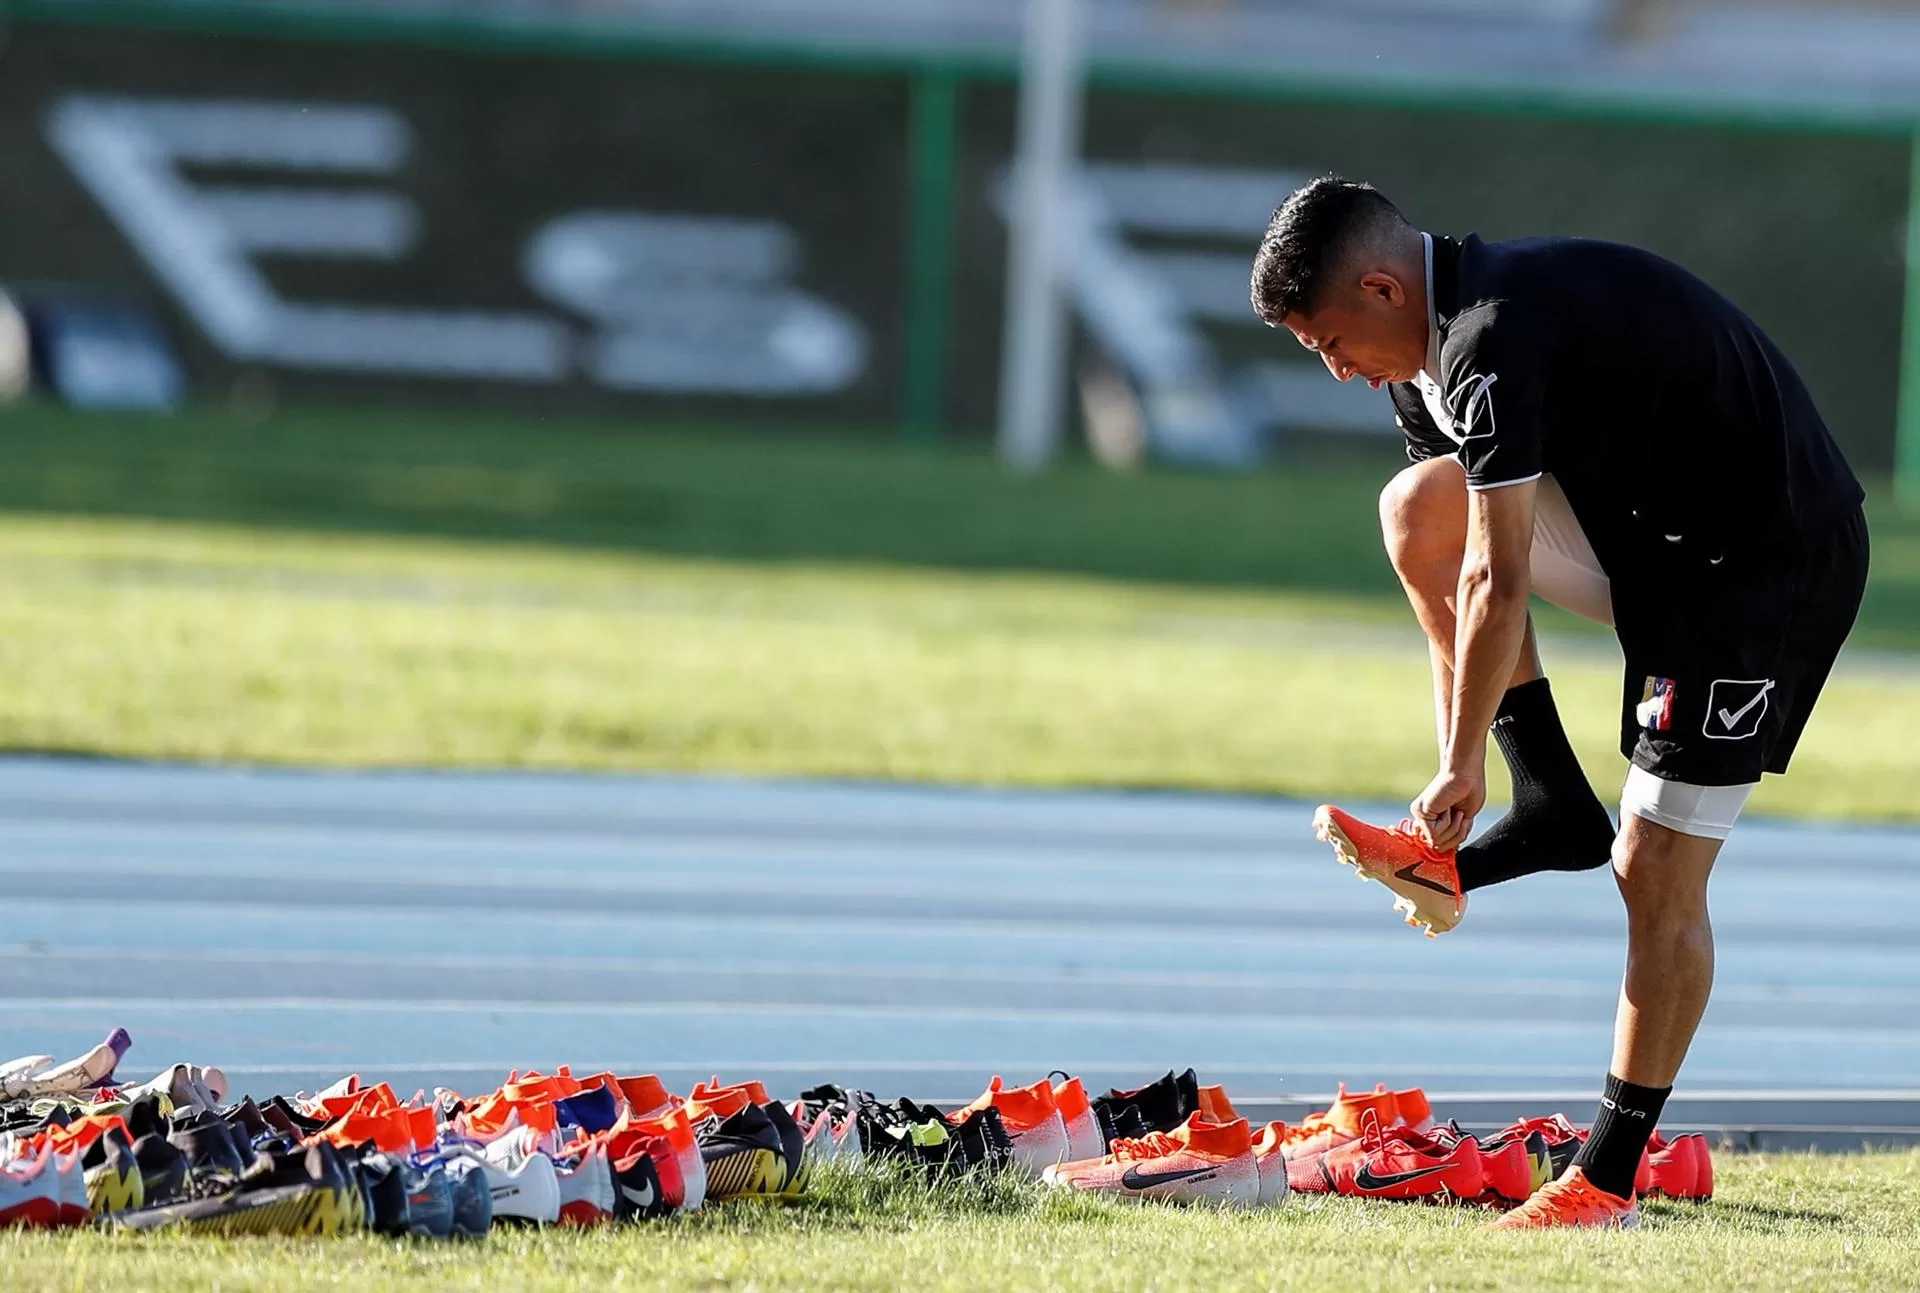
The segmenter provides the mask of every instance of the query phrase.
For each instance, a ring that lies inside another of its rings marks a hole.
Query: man
[[[1463,917],[1469,890],[1535,872],[1612,866],[1629,916],[1629,947],[1608,1079],[1591,1133],[1570,1169],[1497,1225],[1636,1225],[1633,1176],[1708,1001],[1714,959],[1705,890],[1717,852],[1763,772],[1782,773],[1859,607],[1869,555],[1860,488],[1786,356],[1737,308],[1688,271],[1634,247],[1561,237],[1494,243],[1424,235],[1371,186],[1329,178],[1299,189],[1276,213],[1253,264],[1253,305],[1270,325],[1285,326],[1339,378],[1388,387],[1411,462],[1383,491],[1380,518],[1389,555],[1430,643],[1441,765],[1399,829],[1372,827],[1328,806],[1315,823],[1343,860],[1394,890],[1410,921],[1444,933]],[[1617,832],[1570,750],[1538,658],[1528,610],[1528,591],[1615,628],[1626,658],[1620,749],[1630,760]],[[1513,807],[1497,825],[1467,842],[1485,799],[1485,751],[1490,728],[1513,774]]]

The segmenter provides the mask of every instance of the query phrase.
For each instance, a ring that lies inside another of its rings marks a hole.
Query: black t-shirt
[[[1598,241],[1549,237],[1488,244],[1471,235],[1463,241],[1433,238],[1431,303],[1439,342],[1420,381],[1392,385],[1390,392],[1412,461],[1456,454],[1473,489],[1490,489],[1553,474],[1611,578],[1660,577],[1662,566],[1792,558],[1824,539],[1863,500],[1863,492],[1787,357],[1738,308],[1695,275],[1645,250]]]

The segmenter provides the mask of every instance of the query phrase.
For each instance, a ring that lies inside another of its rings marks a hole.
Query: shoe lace
[[[1404,837],[1422,851],[1423,855],[1436,860],[1443,858],[1447,855],[1434,850],[1411,818],[1402,818],[1397,828],[1393,828],[1394,832]]]
[[[1181,1149],[1181,1143],[1171,1134],[1163,1132],[1153,1132],[1144,1137],[1134,1138],[1118,1137],[1109,1146],[1109,1157],[1117,1161],[1125,1161],[1163,1157]]]
[[[1365,1152],[1372,1153],[1384,1148],[1386,1139],[1379,1119],[1375,1111],[1368,1108],[1362,1115],[1360,1136]]]

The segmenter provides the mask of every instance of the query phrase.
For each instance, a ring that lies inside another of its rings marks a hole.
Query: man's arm
[[[1465,547],[1455,601],[1453,679],[1439,773],[1411,806],[1414,819],[1436,848],[1449,849],[1465,841],[1485,798],[1485,748],[1489,729],[1526,641],[1531,542],[1537,482],[1545,470],[1543,432],[1546,416],[1543,383],[1551,369],[1557,334],[1551,323],[1503,300],[1489,300],[1462,311],[1451,323],[1442,347],[1440,384],[1469,492]]]
[[[1488,731],[1513,674],[1525,641],[1530,583],[1530,556],[1537,482],[1529,480],[1500,488],[1469,490],[1466,545],[1460,573],[1450,715],[1439,773],[1413,805],[1413,813],[1436,849],[1454,849],[1468,838],[1474,818],[1485,803],[1485,760]]]

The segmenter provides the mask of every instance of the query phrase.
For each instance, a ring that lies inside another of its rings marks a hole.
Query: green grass
[[[1217,1213],[1043,1196],[1038,1189],[1005,1181],[932,1193],[901,1178],[835,1177],[814,1198],[793,1208],[726,1207],[648,1227],[586,1233],[504,1232],[471,1247],[352,1238],[330,1241],[198,1240],[175,1236],[0,1233],[0,1288],[16,1292],[106,1290],[484,1288],[535,1292],[576,1288],[968,1290],[989,1288],[1406,1290],[1434,1288],[1519,1291],[1632,1287],[1650,1293],[1713,1293],[1718,1290],[1890,1290],[1920,1287],[1920,1152],[1823,1157],[1722,1154],[1716,1200],[1707,1204],[1650,1203],[1638,1233],[1488,1233],[1485,1214],[1465,1209],[1304,1197],[1260,1213]]]
[[[1371,499],[1385,467],[1325,464],[1245,479],[1106,475],[1081,466],[1017,481],[974,452],[911,453],[887,444],[408,416],[305,415],[259,426],[213,415],[129,422],[30,409],[0,424],[0,671],[0,747],[155,758],[353,765],[715,770],[1009,784],[1150,786],[1404,800],[1430,776],[1433,747],[1425,654],[1378,550]],[[1768,811],[1913,820],[1920,668],[1891,664],[1835,681],[1789,777],[1768,783],[1756,805]],[[1549,650],[1556,686],[1585,762],[1603,788],[1622,775],[1612,736],[1619,676],[1608,638],[1590,633]],[[1920,645],[1920,526],[1877,518],[1877,580],[1861,637],[1887,649]]]

